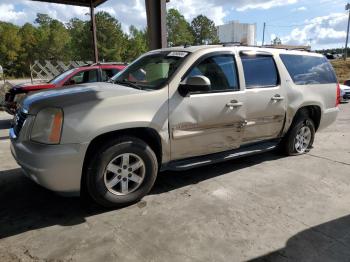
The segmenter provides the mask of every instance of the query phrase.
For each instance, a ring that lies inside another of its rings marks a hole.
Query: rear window
[[[323,84],[336,83],[337,81],[333,68],[325,57],[320,57],[300,55],[281,54],[280,56],[282,60],[294,83],[298,85],[317,84]]]
[[[241,58],[243,66],[246,85],[246,89],[254,88],[273,87],[278,85],[279,79],[276,66],[272,56],[256,56],[242,55]]]

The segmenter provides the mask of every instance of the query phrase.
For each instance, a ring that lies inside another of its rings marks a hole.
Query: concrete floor
[[[168,172],[160,175],[152,192],[137,204],[120,210],[106,211],[90,208],[83,208],[78,198],[62,198],[38,186],[24,177],[9,153],[9,141],[7,136],[8,118],[3,112],[0,116],[0,261],[162,261],[297,261],[350,261],[350,104],[341,105],[341,112],[336,123],[327,129],[317,134],[313,150],[309,154],[296,157],[283,157],[269,153],[184,172]]]

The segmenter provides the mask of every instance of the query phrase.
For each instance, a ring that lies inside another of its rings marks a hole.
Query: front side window
[[[138,59],[121,72],[113,77],[111,81],[117,84],[126,85],[137,88],[141,89],[150,90],[155,90],[160,88],[164,85],[177,69],[188,54],[188,52],[157,52],[142,57]]]
[[[281,54],[280,57],[285,66],[293,81],[296,85],[319,84],[323,84],[336,83],[337,81],[333,68],[325,57],[300,55]]]
[[[198,76],[198,75],[207,77],[210,81],[211,85],[210,91],[228,91],[239,90],[238,80],[235,61],[233,55],[216,55],[218,56],[213,56],[206,58],[193,68],[191,70],[187,76],[187,78],[193,76]]]
[[[57,76],[51,80],[48,82],[52,84],[57,84],[61,81],[65,79],[65,78],[76,70],[75,68],[68,70]]]
[[[73,76],[67,81],[66,81],[65,85],[79,84],[86,83],[90,83],[97,82],[97,75],[98,73],[96,69],[92,70],[89,70],[81,71],[76,74]]]
[[[242,55],[241,58],[242,63],[244,72],[246,87],[247,89],[256,88],[273,87],[279,85],[279,79],[277,69],[274,60],[272,56],[252,55]]]

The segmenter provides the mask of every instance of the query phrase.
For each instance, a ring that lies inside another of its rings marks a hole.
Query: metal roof
[[[107,0],[71,0],[31,0],[34,1],[45,2],[50,3],[54,3],[70,5],[82,6],[86,7],[90,7],[90,2],[92,2],[93,6],[96,7],[101,4],[107,1]]]

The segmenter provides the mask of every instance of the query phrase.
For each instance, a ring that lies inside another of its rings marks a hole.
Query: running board
[[[240,148],[228,151],[207,155],[204,156],[194,157],[182,160],[173,161],[161,167],[161,171],[167,170],[180,171],[208,165],[230,160],[235,159],[242,157],[253,155],[274,150],[277,146],[280,141],[272,141],[264,142],[257,144],[244,146]]]

